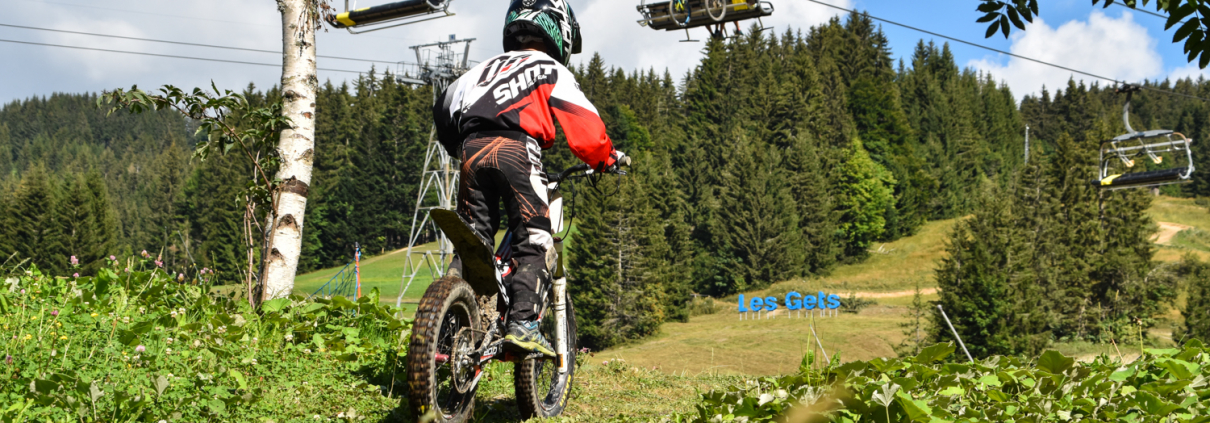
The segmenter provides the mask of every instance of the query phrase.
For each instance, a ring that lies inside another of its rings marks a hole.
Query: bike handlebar
[[[548,176],[548,181],[557,183],[564,181],[571,177],[576,173],[585,172],[590,175],[593,172],[592,168],[587,164],[579,164],[552,176]],[[631,164],[631,157],[627,156],[624,156],[617,161],[613,167],[613,171],[608,173],[614,173],[623,174],[620,168],[625,167],[629,167]]]

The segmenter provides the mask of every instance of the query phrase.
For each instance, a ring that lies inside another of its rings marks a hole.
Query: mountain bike
[[[462,263],[462,269],[432,283],[420,301],[414,321],[412,337],[406,362],[409,379],[409,401],[418,415],[433,415],[438,422],[464,422],[472,416],[476,389],[487,364],[494,360],[514,363],[514,387],[518,406],[524,418],[558,416],[565,408],[574,378],[577,350],[575,310],[568,294],[563,254],[563,238],[555,236],[554,245],[557,256],[550,282],[538,287],[538,294],[546,300],[539,317],[540,330],[554,348],[557,356],[550,358],[540,353],[520,354],[503,347],[510,300],[507,295],[506,282],[513,270],[511,242],[514,230],[507,231],[500,246],[493,254],[487,240],[479,238],[455,211],[435,209],[429,215],[451,241]],[[599,176],[588,165],[580,164],[555,175],[548,175],[549,206],[554,235],[561,232],[563,224],[563,200],[559,190],[561,184],[575,178]],[[624,157],[614,174],[625,175],[619,168],[630,164],[629,157]]]

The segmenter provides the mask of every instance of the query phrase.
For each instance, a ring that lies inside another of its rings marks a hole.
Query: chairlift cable
[[[226,63],[273,67],[281,68],[281,64],[271,64],[231,60],[172,55],[107,49],[73,46],[54,44],[1,39],[0,42],[30,45],[55,47],[82,50],[96,51],[114,53],[170,58],[193,60]],[[336,72],[353,73],[361,74],[365,72],[338,69],[320,68],[316,70]]]
[[[223,49],[274,54],[281,55],[280,51],[256,49],[193,43],[163,40],[133,37],[93,33],[34,27],[0,23],[0,27],[6,27],[42,31],[82,35],[149,42],[179,45]],[[323,58],[376,63],[396,63],[398,61],[376,60],[320,55],[316,57]]]
[[[816,0],[806,0],[813,3],[851,13],[860,14],[875,20],[945,39],[955,42],[1024,60],[1107,81],[1117,84],[1127,84],[1127,82],[1083,71],[1044,61],[1023,56],[1017,54],[952,37],[878,17]],[[1172,91],[1148,87],[1141,88],[1151,91],[1206,101],[1210,101],[1210,99],[1183,94]]]

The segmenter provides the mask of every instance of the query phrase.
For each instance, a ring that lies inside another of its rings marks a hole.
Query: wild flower
[[[173,310],[170,312],[170,316],[175,318],[175,317],[179,316],[178,315],[177,311]]]
[[[185,277],[186,276],[182,273],[179,273],[177,279],[179,281],[183,281]]]
[[[254,358],[249,362],[253,365],[257,365],[258,363],[257,359]]]
[[[149,253],[145,250],[141,250],[143,251],[140,253],[141,256],[145,258],[149,258],[150,257]]]
[[[24,338],[24,340],[28,340],[32,339],[32,334],[26,334]]]
[[[57,350],[53,349],[52,350],[50,355],[53,356],[51,357],[57,356]]]
[[[72,266],[77,266],[79,265],[79,261],[77,257],[73,255],[71,256],[70,257],[70,262]]]
[[[285,339],[287,342],[291,342],[294,338],[293,334],[287,334],[285,335]]]
[[[94,312],[94,313],[89,314],[91,315],[89,316],[94,318],[99,316],[99,314]]]
[[[136,352],[141,353],[145,351],[146,350],[145,346],[144,346],[140,344],[135,349]]]
[[[26,292],[26,290],[25,289],[21,289],[20,292],[21,294],[25,294]]]
[[[6,365],[12,365],[14,360],[13,356],[9,355],[6,354],[6,356],[5,361]]]
[[[186,313],[186,309],[182,307],[183,308],[179,308],[179,313],[183,315],[184,314]]]
[[[309,348],[305,349],[304,348],[304,353],[309,354],[313,353],[312,352]]]
[[[54,316],[58,316],[59,313],[58,310],[52,310],[51,315]]]
[[[67,340],[68,338],[69,337],[65,336],[65,335],[60,337],[60,340]]]
[[[122,320],[123,320],[123,323],[129,323],[130,319],[128,316],[124,316]]]
[[[73,278],[79,278],[79,273],[73,273]]]
[[[174,351],[170,348],[166,348],[165,350],[165,354],[168,355],[172,355],[170,354]]]
[[[110,255],[109,258],[109,260],[114,261],[116,261],[116,257],[114,255]]]
[[[165,340],[167,344],[172,344],[174,341],[174,339],[170,337],[169,337],[165,339]]]
[[[155,261],[156,267],[161,268],[163,267],[163,262],[158,260]]]

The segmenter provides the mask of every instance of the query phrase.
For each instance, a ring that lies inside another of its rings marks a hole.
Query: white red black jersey
[[[434,107],[434,116],[440,141],[452,152],[472,133],[488,131],[518,131],[526,133],[538,141],[543,149],[551,149],[556,135],[554,119],[559,119],[572,153],[586,163],[599,169],[613,164],[613,147],[598,112],[581,91],[571,71],[545,53],[534,51],[513,51],[496,56],[474,67],[447,88]]]

